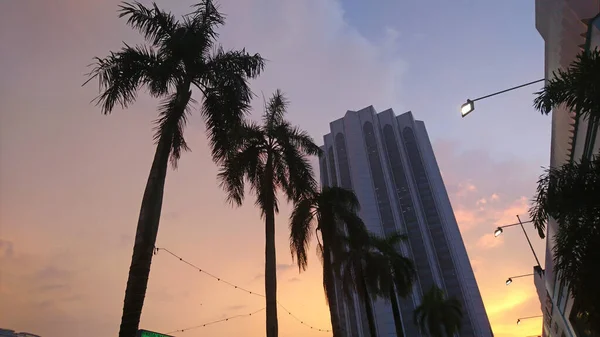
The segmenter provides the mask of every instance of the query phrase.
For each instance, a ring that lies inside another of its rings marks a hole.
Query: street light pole
[[[537,315],[535,316],[523,317],[518,319],[517,322],[517,324],[520,324],[522,320],[528,319],[539,318],[544,316],[542,315]]]
[[[526,231],[524,228],[523,223],[520,218],[518,214],[517,217],[517,218],[525,236],[530,247],[537,263],[538,266],[541,270],[541,265],[530,240]]]
[[[544,81],[545,81],[545,78],[530,82],[520,85],[513,87],[500,91],[487,95],[474,99],[467,99],[467,102],[462,105],[460,111],[461,109],[461,114],[463,118],[474,110],[474,102],[481,100],[501,94],[527,86]]]
[[[511,284],[515,278],[520,278],[529,276],[533,276],[535,274],[531,273],[530,274],[526,274],[522,275],[514,276],[509,277],[506,281],[506,284],[507,286]]]
[[[517,214],[517,218],[519,222],[512,224],[497,227],[497,228],[494,232],[494,236],[497,237],[501,234],[503,233],[503,228],[511,227],[520,225],[526,238],[529,245],[539,268],[541,269],[541,265],[529,238],[528,235],[525,230],[523,224],[526,223],[531,223],[534,221],[528,221],[522,222],[519,216]]]

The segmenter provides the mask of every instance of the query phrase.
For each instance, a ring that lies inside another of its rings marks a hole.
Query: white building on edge
[[[456,297],[462,303],[464,315],[460,337],[489,337],[493,336],[480,294],[458,226],[423,122],[415,120],[410,111],[397,117],[391,109],[378,113],[370,106],[359,111],[348,111],[344,117],[330,123],[330,133],[324,136],[324,155],[319,162],[322,186],[338,186],[353,190],[361,203],[361,216],[370,231],[382,235],[399,231],[408,235],[408,243],[402,248],[404,255],[415,261],[417,280],[412,295],[406,299],[399,299],[399,303],[405,336],[418,337],[420,333],[413,323],[413,311],[420,302],[423,293],[436,283],[447,295]],[[350,337],[369,336],[364,307],[355,295],[354,301],[345,300],[345,295],[338,291],[339,315]],[[391,305],[381,300],[373,302],[378,336],[397,336]]]
[[[536,28],[545,41],[545,78],[552,78],[554,71],[567,68],[579,52],[600,47],[600,0],[535,0]],[[534,280],[544,315],[543,336],[562,337],[579,337],[588,336],[585,332],[585,325],[578,317],[577,301],[569,295],[565,285],[560,283],[553,269],[554,265],[552,251],[554,244],[553,239],[558,227],[556,221],[550,219],[546,235],[547,241],[546,248],[545,271],[541,273],[535,273]],[[589,158],[600,150],[600,136],[598,120],[590,121],[580,119],[572,112],[560,107],[552,112],[551,160],[550,167],[557,167],[572,161],[578,162],[583,158]]]

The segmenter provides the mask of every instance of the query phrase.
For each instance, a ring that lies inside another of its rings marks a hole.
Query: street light
[[[538,316],[533,316],[520,318],[517,320],[517,324],[518,326],[521,322],[523,320],[535,318],[539,318],[544,316],[542,315],[536,315]]]
[[[461,111],[461,115],[463,118],[473,111],[475,109],[474,104],[474,102],[488,98],[494,96],[510,91],[517,89],[537,83],[544,81],[546,80],[544,79],[534,81],[530,82],[507,89],[491,94],[474,99],[467,99],[466,103],[463,104],[460,109]]]
[[[532,276],[535,274],[531,273],[529,274],[527,274],[515,276],[510,277],[506,280],[506,284],[507,286],[511,284],[512,283],[514,278],[519,278],[523,277]]]
[[[503,228],[511,227],[515,226],[520,225],[526,238],[528,242],[535,259],[537,263],[537,265],[541,270],[541,265],[529,238],[526,231],[525,230],[523,224],[526,223],[531,223],[534,221],[530,221],[522,222],[519,216],[517,214],[518,223],[511,224],[503,226],[497,227],[497,228],[494,232],[494,236],[497,237],[503,233]],[[507,285],[509,284],[511,283],[507,283]]]

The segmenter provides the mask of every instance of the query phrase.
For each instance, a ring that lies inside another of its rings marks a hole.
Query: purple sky
[[[549,161],[550,119],[531,109],[534,86],[479,102],[476,111],[463,121],[457,109],[466,100],[543,77],[543,41],[535,30],[533,0],[379,1],[377,6],[356,0],[222,0],[222,9],[228,16],[219,41],[227,48],[246,48],[270,59],[264,75],[252,84],[255,92],[267,96],[280,87],[291,101],[289,118],[320,141],[330,121],[371,104],[381,111],[391,106],[398,114],[410,110],[427,125],[496,337],[521,336],[540,333],[540,321],[530,320],[517,327],[516,318],[537,315],[540,311],[532,280],[523,278],[506,287],[503,282],[509,276],[530,273],[534,260],[520,231],[506,230],[504,236],[494,239],[490,234],[497,225],[514,222],[516,213],[525,216],[538,176]],[[0,301],[0,327],[32,332],[44,336],[102,336],[116,335],[141,197],[153,154],[151,122],[155,116],[155,101],[142,95],[132,108],[105,117],[90,102],[98,92],[94,84],[81,88],[93,56],[103,56],[124,42],[139,43],[139,36],[116,17],[117,1],[42,0],[0,1]],[[169,171],[158,246],[167,247],[210,272],[252,290],[262,292],[263,226],[252,202],[238,210],[229,207],[215,179],[216,169],[209,158],[202,120],[195,114],[185,134],[193,151],[184,155],[177,171]],[[162,253],[155,257],[141,327],[157,331],[169,331],[263,308],[263,300],[228,288]],[[318,259],[312,254],[308,271],[299,275],[291,265],[287,242],[287,206],[278,218],[279,300],[293,313],[315,327],[329,328],[329,317],[322,290]],[[181,336],[209,335],[216,337],[242,332],[249,337],[263,336],[264,312],[254,316],[185,332]],[[280,314],[281,337],[322,336],[286,315]],[[190,1],[159,1],[159,5],[179,14],[187,12]],[[541,255],[544,243],[531,232],[535,247]]]

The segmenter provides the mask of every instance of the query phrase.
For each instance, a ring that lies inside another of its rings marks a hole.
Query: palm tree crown
[[[345,231],[366,231],[364,224],[358,215],[360,204],[354,192],[340,187],[323,187],[321,191],[299,201],[296,205],[290,217],[290,246],[292,257],[296,258],[298,266],[301,270],[305,270],[308,263],[307,252],[313,232],[321,232],[322,241],[318,243],[318,251],[322,256],[324,244],[338,253],[343,247],[341,238],[346,236]]]
[[[229,202],[238,206],[242,204],[245,194],[245,181],[249,183],[251,190],[256,196],[256,204],[261,210],[261,215],[265,220],[265,282],[267,323],[266,323],[267,337],[276,337],[278,333],[276,287],[275,213],[279,212],[277,191],[282,191],[289,201],[297,202],[314,194],[317,185],[307,155],[321,155],[321,150],[307,133],[292,125],[283,118],[289,104],[279,89],[266,105],[261,125],[249,122],[244,124],[238,131],[240,137],[235,150],[229,153],[223,163],[219,176],[222,187],[226,190]]]
[[[156,121],[156,141],[165,136],[170,143],[171,162],[176,165],[182,151],[189,150],[182,133],[190,110],[188,103],[193,101],[190,90],[192,85],[201,91],[203,97],[201,111],[205,119],[215,161],[223,159],[231,141],[232,129],[239,125],[248,109],[252,94],[246,79],[258,77],[264,66],[264,59],[258,54],[250,55],[244,50],[226,51],[215,42],[219,35],[215,30],[225,22],[224,16],[211,0],[204,0],[193,7],[193,11],[178,21],[173,15],[158,8],[155,4],[148,8],[137,2],[121,4],[118,16],[127,18],[128,25],[137,30],[144,36],[147,44],[134,46],[124,45],[118,52],[111,52],[106,58],[96,58],[89,80],[98,79],[101,93],[95,100],[105,114],[111,113],[116,104],[126,108],[136,100],[137,93],[143,86],[152,97],[163,99],[159,109],[159,117]]]
[[[443,290],[434,285],[423,295],[421,304],[415,309],[413,318],[415,323],[423,332],[427,332],[432,337],[452,337],[456,332],[460,331],[461,321],[463,316],[461,303],[455,298],[445,298]]]
[[[221,181],[221,186],[226,190],[229,202],[236,205],[241,206],[245,196],[244,188],[246,179],[257,198],[256,203],[263,212],[269,206],[273,206],[278,213],[278,199],[267,200],[268,192],[283,191],[289,201],[298,201],[306,197],[313,195],[317,185],[312,168],[308,160],[307,155],[321,155],[321,150],[314,142],[311,136],[306,132],[290,124],[284,117],[289,103],[281,91],[277,90],[266,105],[261,125],[247,121],[240,130],[240,143],[233,154],[227,157],[218,176]],[[265,174],[272,174],[271,180],[264,180]]]
[[[553,73],[553,78],[549,79],[542,91],[535,93],[538,95],[534,101],[534,107],[545,115],[549,114],[551,110],[563,104],[572,111],[585,118],[593,117],[600,118],[600,50],[596,49],[595,50],[578,54],[575,60],[567,70],[560,69]]]
[[[373,310],[371,300],[377,297],[395,300],[395,292],[405,298],[411,291],[415,276],[415,270],[413,262],[398,252],[399,244],[406,239],[406,235],[397,233],[382,238],[369,233],[354,232],[348,235],[344,240],[347,248],[337,256],[334,257],[335,265],[334,269],[340,277],[343,290],[350,299],[352,295],[352,291],[356,291],[365,307],[370,332],[373,337],[377,335]]]
[[[341,255],[345,248],[343,238],[346,231],[353,233],[360,232],[367,233],[364,225],[357,213],[360,209],[360,205],[356,196],[353,191],[337,187],[323,187],[321,191],[297,202],[290,218],[290,247],[292,256],[297,262],[300,271],[305,270],[308,263],[307,253],[313,234],[313,229],[318,242],[317,251],[323,265],[323,284],[327,301],[329,305],[332,328],[334,337],[340,337],[346,335],[340,321],[334,276],[333,263],[332,259]]]

